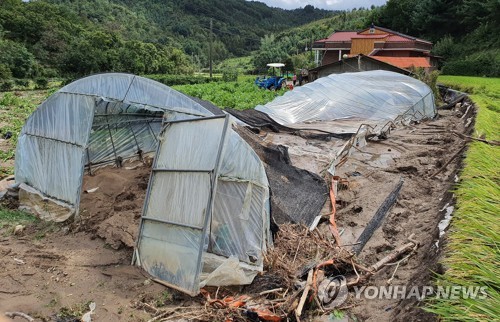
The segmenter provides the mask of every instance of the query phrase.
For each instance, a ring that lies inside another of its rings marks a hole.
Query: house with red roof
[[[360,54],[403,69],[408,69],[421,67],[429,71],[437,69],[438,61],[437,57],[431,55],[432,43],[428,41],[400,33],[389,29],[376,26],[372,26],[360,31],[336,31],[327,38],[318,40],[314,42],[312,50],[315,51],[317,64],[322,66],[340,61],[344,58],[356,56]]]

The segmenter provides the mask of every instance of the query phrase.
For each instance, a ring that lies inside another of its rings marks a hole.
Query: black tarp
[[[260,129],[266,129],[275,132],[283,132],[288,133],[302,137],[312,139],[326,139],[331,138],[348,139],[352,137],[352,133],[341,134],[337,133],[333,133],[312,128],[308,129],[307,128],[295,129],[280,124],[275,121],[265,113],[253,109],[241,110],[227,108],[223,110],[232,115],[249,126]]]
[[[291,164],[287,147],[281,145],[261,144],[260,139],[252,132],[247,129],[239,127],[236,130],[241,137],[252,147],[265,165],[266,172],[270,186],[271,196],[271,214],[273,219],[278,225],[289,222],[300,223],[310,226],[323,207],[328,197],[328,188],[326,182],[319,176],[306,170],[295,167]]]

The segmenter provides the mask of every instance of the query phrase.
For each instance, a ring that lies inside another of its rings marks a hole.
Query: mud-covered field
[[[17,311],[26,313],[41,321],[77,321],[87,311],[89,302],[96,302],[95,314],[91,317],[96,321],[148,321],[168,309],[175,313],[162,315],[162,319],[193,318],[197,316],[183,315],[194,307],[203,310],[206,304],[204,296],[192,298],[153,282],[139,268],[130,266],[150,170],[149,166],[137,161],[120,168],[109,167],[96,170],[92,176],[85,175],[79,218],[70,224],[53,224],[40,222],[27,226],[21,233],[13,234],[11,228],[2,229],[0,240],[0,312]],[[464,125],[474,112],[471,108],[466,116],[457,111],[441,111],[436,119],[394,129],[386,140],[375,142],[369,141],[367,146],[354,151],[345,164],[337,168],[337,175],[347,180],[344,189],[339,190],[336,199],[336,221],[343,245],[349,250],[378,208],[400,180],[404,180],[401,191],[394,206],[359,255],[357,261],[366,267],[373,264],[407,241],[410,234],[419,245],[416,251],[398,265],[387,266],[374,275],[365,285],[386,285],[389,279],[393,285],[421,286],[431,284],[433,272],[442,271],[437,262],[444,242],[439,239],[438,223],[443,219],[447,207],[453,204],[452,194],[448,192],[456,180],[461,157],[457,157],[447,163],[466,143],[452,132],[466,132]],[[420,308],[422,303],[416,300],[356,299],[351,291],[351,296],[341,308],[347,315],[360,321],[427,321],[435,319]],[[328,142],[306,141],[300,143],[315,154],[301,154],[299,147],[290,142],[290,156],[294,164],[314,167],[327,159],[316,158],[316,165],[303,159],[323,154],[329,155]],[[269,296],[257,294],[255,286],[219,289],[217,294],[250,295],[257,299]],[[307,304],[301,320],[312,320],[331,313],[323,313],[320,308]],[[330,210],[328,205],[324,208],[325,220],[317,226],[325,237],[329,233],[327,220]],[[302,243],[313,243],[305,236]],[[275,251],[280,251],[279,239]],[[240,311],[237,316],[245,316],[245,312]],[[214,319],[220,319],[221,315],[214,315]]]

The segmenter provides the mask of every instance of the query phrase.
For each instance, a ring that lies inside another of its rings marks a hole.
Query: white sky
[[[269,6],[274,7],[278,7],[286,9],[293,9],[297,8],[304,7],[309,4],[315,7],[330,10],[349,10],[353,8],[357,8],[361,7],[370,8],[372,5],[379,6],[386,3],[387,0],[259,0],[257,1],[265,3]]]

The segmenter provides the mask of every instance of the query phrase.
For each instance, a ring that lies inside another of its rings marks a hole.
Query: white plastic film
[[[173,223],[183,224],[203,229],[205,214],[210,194],[211,187],[210,182],[210,174],[206,173],[157,172],[155,172],[152,179],[151,186],[150,195],[146,211],[146,216],[148,217],[166,220]]]
[[[219,118],[203,121],[199,121],[175,123],[168,124],[162,136],[164,141],[158,152],[157,161],[157,168],[192,170],[210,170],[214,168],[221,136],[224,126],[225,118]]]
[[[248,182],[240,182],[219,180],[215,198],[210,237],[213,245],[212,252],[226,257],[235,256],[240,260],[251,264],[258,265],[262,264],[263,233],[265,216],[264,211],[265,200],[264,189]]]
[[[374,124],[395,119],[410,109],[414,109],[414,118],[432,117],[436,114],[433,99],[424,99],[433,92],[425,83],[408,76],[392,72],[379,70],[354,73],[334,74],[319,79],[306,85],[295,88],[265,105],[258,105],[256,109],[267,114],[280,124],[292,127],[303,127],[306,123],[330,121],[336,121],[340,123],[351,120],[358,121],[347,130],[353,133],[363,121]],[[336,132],[335,125],[330,131]],[[312,129],[316,126],[308,124]]]
[[[82,175],[82,156],[83,148],[72,144],[28,135],[26,134],[20,136],[16,156],[16,182],[24,183],[40,191],[49,196],[66,202],[72,205],[76,204],[78,197],[78,192]]]
[[[196,278],[199,268],[198,258],[202,231],[198,230],[151,221],[144,221],[139,246],[140,261],[143,268],[148,272],[155,277],[168,282],[181,288],[196,293],[199,288],[198,282]]]

